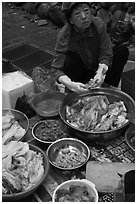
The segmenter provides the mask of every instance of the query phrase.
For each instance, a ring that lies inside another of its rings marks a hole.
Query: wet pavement
[[[26,13],[20,8],[13,7],[7,3],[3,3],[2,6],[2,48],[22,42],[26,41],[27,42],[33,43],[40,47],[41,49],[45,49],[54,52],[55,42],[56,44],[56,38],[60,28],[48,21],[47,25],[39,26],[37,20],[32,22],[31,20],[35,17],[34,14],[30,16],[30,15]]]

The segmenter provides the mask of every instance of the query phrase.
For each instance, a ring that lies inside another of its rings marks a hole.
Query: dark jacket
[[[92,16],[92,21],[90,27],[88,27],[84,33],[79,32],[78,30],[68,23],[65,24],[65,25],[59,33],[55,49],[56,53],[52,63],[52,67],[57,68],[56,76],[55,77],[57,78],[62,75],[64,75],[63,68],[64,67],[65,55],[70,53],[71,52],[79,54],[82,60],[85,65],[85,69],[93,69],[93,71],[96,71],[99,63],[104,63],[110,67],[112,62],[112,44],[106,30],[106,26],[100,18]]]

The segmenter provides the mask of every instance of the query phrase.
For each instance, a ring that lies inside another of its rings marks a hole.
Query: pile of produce
[[[78,101],[70,106],[66,106],[66,119],[68,123],[75,127],[85,131],[98,132],[104,131],[111,130],[121,127],[123,125],[128,122],[127,115],[127,110],[125,106],[123,101],[121,101],[110,103],[107,97],[103,95],[99,96],[88,96],[78,100]]]
[[[18,140],[20,139],[25,135],[26,131],[25,129],[21,127],[17,120],[15,120],[15,118],[11,112],[12,111],[8,111],[5,115],[6,116],[2,116],[2,144],[6,144],[8,143],[12,140]]]
[[[86,155],[84,153],[77,149],[72,146],[66,147],[68,146],[61,148],[59,151],[59,153],[56,158],[54,163],[58,166],[64,168],[71,168],[76,167],[81,164],[85,162],[86,158]]]
[[[36,184],[37,184],[43,175],[44,171],[43,160],[41,153],[38,153],[30,149],[28,143],[25,143],[17,141],[12,141],[7,144],[8,145],[3,145],[2,148],[2,193],[5,194],[11,194],[16,193],[23,192],[29,189]]]

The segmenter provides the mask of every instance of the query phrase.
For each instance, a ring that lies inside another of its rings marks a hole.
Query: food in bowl
[[[54,164],[55,164],[60,167],[67,168],[74,168],[81,164],[85,162],[87,157],[86,156],[85,154],[78,149],[72,146],[68,145],[65,146],[61,148],[60,149],[58,154],[54,162]]]
[[[32,129],[32,134],[34,137],[36,139],[41,142],[47,143],[47,142],[51,143],[57,140],[57,139],[64,138],[68,136],[64,131],[65,126],[64,125],[61,120],[56,120],[52,119],[54,120],[48,119],[50,120],[46,119],[48,120],[44,120],[37,123]]]
[[[50,113],[51,112],[54,110],[58,110],[59,107],[61,102],[59,101],[61,100],[56,100],[56,101],[52,99],[49,98],[49,99],[39,102],[36,106],[36,109],[43,112],[44,114],[44,112],[47,113],[47,109]]]
[[[94,202],[95,200],[94,196],[90,195],[88,191],[86,186],[72,185],[71,184],[68,190],[62,189],[61,189],[56,192],[56,201],[59,202]]]
[[[69,180],[62,183],[56,188],[53,194],[53,202],[98,202],[98,194],[96,188],[95,190],[95,185],[91,182],[85,179],[79,180],[81,179],[72,179],[74,180]]]
[[[6,144],[10,142],[12,140],[19,140],[25,135],[26,131],[26,129],[22,127],[21,126],[13,114],[12,111],[8,110],[10,111],[6,111],[5,115],[2,116],[2,144]],[[19,112],[17,113],[21,114],[23,113]]]
[[[49,160],[50,163],[54,166],[60,169],[65,170],[73,170],[82,166],[87,162],[90,156],[90,151],[87,145],[83,142],[77,139],[71,138],[61,138],[63,139],[59,139],[51,144],[47,149],[47,153]]]
[[[129,121],[127,118],[127,110],[125,106],[123,101],[120,101],[122,100],[116,102],[110,103],[106,95],[96,95],[94,96],[87,96],[80,99],[76,102],[74,103],[70,106],[66,105],[66,121],[71,125],[76,128],[78,128],[81,130],[94,132],[98,132],[110,130],[113,130],[120,127],[125,124]]]
[[[13,195],[18,193],[27,191],[37,184],[43,176],[44,174],[44,170],[43,155],[39,152],[30,149],[29,144],[25,142],[25,143],[18,141],[12,141],[6,145],[2,145],[2,193],[5,195]]]

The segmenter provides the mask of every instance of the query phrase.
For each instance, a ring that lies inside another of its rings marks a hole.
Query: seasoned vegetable
[[[63,130],[65,129],[63,128],[62,127],[63,123],[62,125],[61,121],[55,120],[44,120],[46,121],[42,121],[42,123],[38,124],[38,127],[37,125],[34,131],[35,136],[39,139],[43,141],[47,141],[52,142],[58,139],[67,137],[67,136]]]
[[[64,148],[59,149],[59,151],[54,163],[58,166],[60,167],[67,168],[71,168],[76,167],[81,164],[85,162],[86,158],[86,155],[82,152],[76,148],[72,146],[67,146],[67,145],[63,147]]]
[[[83,185],[84,186],[74,185],[70,185],[69,189],[61,189],[57,190],[56,194],[56,198],[55,201],[58,202],[93,202],[95,201],[95,197],[88,192],[87,187]]]
[[[85,131],[98,132],[103,131],[112,130],[121,126],[128,122],[127,115],[127,110],[125,106],[123,101],[116,102],[112,103],[110,103],[107,97],[103,95],[99,96],[85,97],[81,99],[80,99],[75,103],[70,106],[66,106],[66,120],[73,126],[80,129]]]

